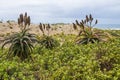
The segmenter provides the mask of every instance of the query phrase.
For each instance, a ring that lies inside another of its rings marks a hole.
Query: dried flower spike
[[[27,24],[30,25],[31,21],[30,16],[28,16],[27,20]]]
[[[49,30],[51,28],[49,23],[48,26]]]
[[[87,14],[86,17],[86,21],[89,22],[89,19]]]
[[[20,14],[20,20],[22,24],[23,21],[23,14]]]
[[[27,17],[27,12],[25,12],[25,17]]]
[[[84,25],[84,21],[82,20],[81,21]]]
[[[81,21],[80,23],[80,27],[81,26],[83,30],[85,26],[84,25]]]
[[[41,24],[40,22],[39,27],[43,34],[44,34],[44,29],[42,23]]]
[[[90,20],[92,20],[93,19],[91,13],[89,16]]]
[[[51,28],[49,23],[46,28],[46,29],[48,32],[50,28]]]
[[[18,25],[22,24],[21,23],[20,18],[18,18]]]
[[[86,20],[84,20],[84,24],[86,24]]]
[[[96,20],[95,24],[99,23],[98,22],[98,20]]]
[[[26,27],[27,25],[27,17],[24,17],[24,23]]]
[[[80,25],[77,19],[76,21],[75,21],[77,25]]]
[[[43,26],[44,31],[46,27],[44,23]]]
[[[77,30],[77,26],[73,23],[73,29],[76,30]]]

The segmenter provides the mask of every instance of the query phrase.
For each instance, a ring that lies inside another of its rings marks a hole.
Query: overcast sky
[[[99,20],[99,23],[104,24],[119,24],[120,22],[120,0],[0,0],[0,19],[7,20],[11,19],[12,20],[17,20],[19,14],[21,13],[28,12],[28,15],[30,15],[33,23],[46,22],[52,23],[61,22],[74,22],[75,19],[83,19],[86,14],[92,14],[95,18]]]

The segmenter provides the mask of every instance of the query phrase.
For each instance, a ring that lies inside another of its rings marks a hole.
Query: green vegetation
[[[53,37],[60,38],[65,37],[65,41],[62,46],[61,46],[54,48],[51,50],[44,48],[40,49],[39,46],[40,45],[36,45],[31,55],[33,59],[33,61],[23,61],[21,62],[17,56],[12,58],[13,59],[7,59],[5,58],[7,50],[7,48],[4,52],[4,54],[0,59],[0,78],[4,80],[10,80],[8,79],[15,80],[17,79],[20,80],[62,80],[60,79],[65,80],[119,80],[120,78],[120,53],[119,55],[120,49],[120,38],[116,38],[107,42],[96,43],[92,44],[90,43],[86,45],[78,45],[74,44],[74,40],[70,40],[70,38],[74,38],[77,36],[73,35],[57,35]],[[2,55],[3,54],[1,50],[0,51],[0,55]]]
[[[112,36],[111,37],[110,39],[106,41],[99,41],[100,39],[104,39],[104,37],[99,37],[102,33],[99,35],[95,33],[94,32],[90,26],[89,25],[90,28],[84,26],[83,23],[78,23],[77,21],[77,25],[82,25],[78,28],[75,23],[74,25],[74,29],[82,30],[83,32],[82,31],[83,36],[79,35],[79,41],[80,45],[75,43],[76,37],[76,35],[72,34],[64,35],[66,34],[59,34],[51,36],[49,35],[50,29],[50,25],[40,24],[39,27],[41,31],[43,34],[42,36],[36,35],[29,33],[30,17],[28,16],[27,18],[27,14],[26,12],[24,17],[21,13],[20,18],[18,18],[18,22],[19,26],[21,29],[21,31],[8,37],[9,38],[5,38],[4,43],[1,50],[0,48],[0,80],[120,80],[120,30],[100,30],[94,29],[95,31],[100,32],[106,33]],[[6,48],[2,48],[8,43],[11,43]],[[90,14],[89,18],[87,15],[86,19],[92,18]],[[83,40],[86,44],[82,44]],[[60,46],[58,46],[58,45],[60,41]],[[87,39],[87,44],[86,41],[86,40],[83,39]],[[97,21],[94,23],[97,24]],[[97,42],[96,40],[95,38],[97,38]],[[32,43],[36,42],[36,44]],[[92,21],[89,23],[91,24]]]

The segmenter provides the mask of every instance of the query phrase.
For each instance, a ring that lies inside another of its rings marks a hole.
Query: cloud
[[[32,17],[35,20],[42,20],[37,18],[40,18],[45,19],[50,18],[54,19],[53,21],[54,23],[55,18],[68,18],[66,19],[73,18],[71,19],[78,18],[82,18],[87,14],[92,14],[97,18],[120,18],[119,13],[120,15],[120,0],[58,0],[60,1],[56,0],[1,0],[0,5],[0,18],[6,19],[7,17],[9,18],[16,19],[20,13],[24,12],[28,12]]]

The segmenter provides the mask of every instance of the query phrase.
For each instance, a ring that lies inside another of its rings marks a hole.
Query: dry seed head
[[[46,27],[44,23],[43,26],[44,31]]]
[[[76,21],[75,21],[78,26],[79,24],[78,20],[77,19]]]
[[[31,20],[29,15],[27,19],[27,24],[30,25]]]
[[[73,23],[73,29],[76,30],[77,30],[77,26]]]
[[[91,21],[93,21],[93,18],[91,18]]]
[[[23,14],[20,14],[20,20],[22,24],[23,21]]]
[[[51,28],[49,23],[48,26],[49,30]]]
[[[91,13],[89,16],[90,20],[92,20],[93,19]]]
[[[28,21],[27,18],[27,12],[25,12],[24,19],[24,25],[26,26],[28,22],[26,21]]]
[[[18,25],[22,24],[21,23],[20,18],[18,18]]]
[[[89,19],[87,14],[86,17],[86,21],[89,22]]]
[[[50,25],[48,24],[46,28],[47,32],[50,28]]]
[[[43,32],[42,22],[41,24],[40,22],[39,27],[42,32]]]
[[[83,29],[84,29],[84,25],[81,21],[80,24],[82,28]]]
[[[84,25],[84,21],[82,20],[81,21]]]
[[[24,16],[23,20],[25,23],[25,21],[27,17],[25,16]]]
[[[27,17],[24,17],[24,23],[26,27],[27,24]]]
[[[25,12],[25,17],[27,17],[27,12]]]
[[[98,20],[96,20],[95,23],[96,25],[98,22]]]

